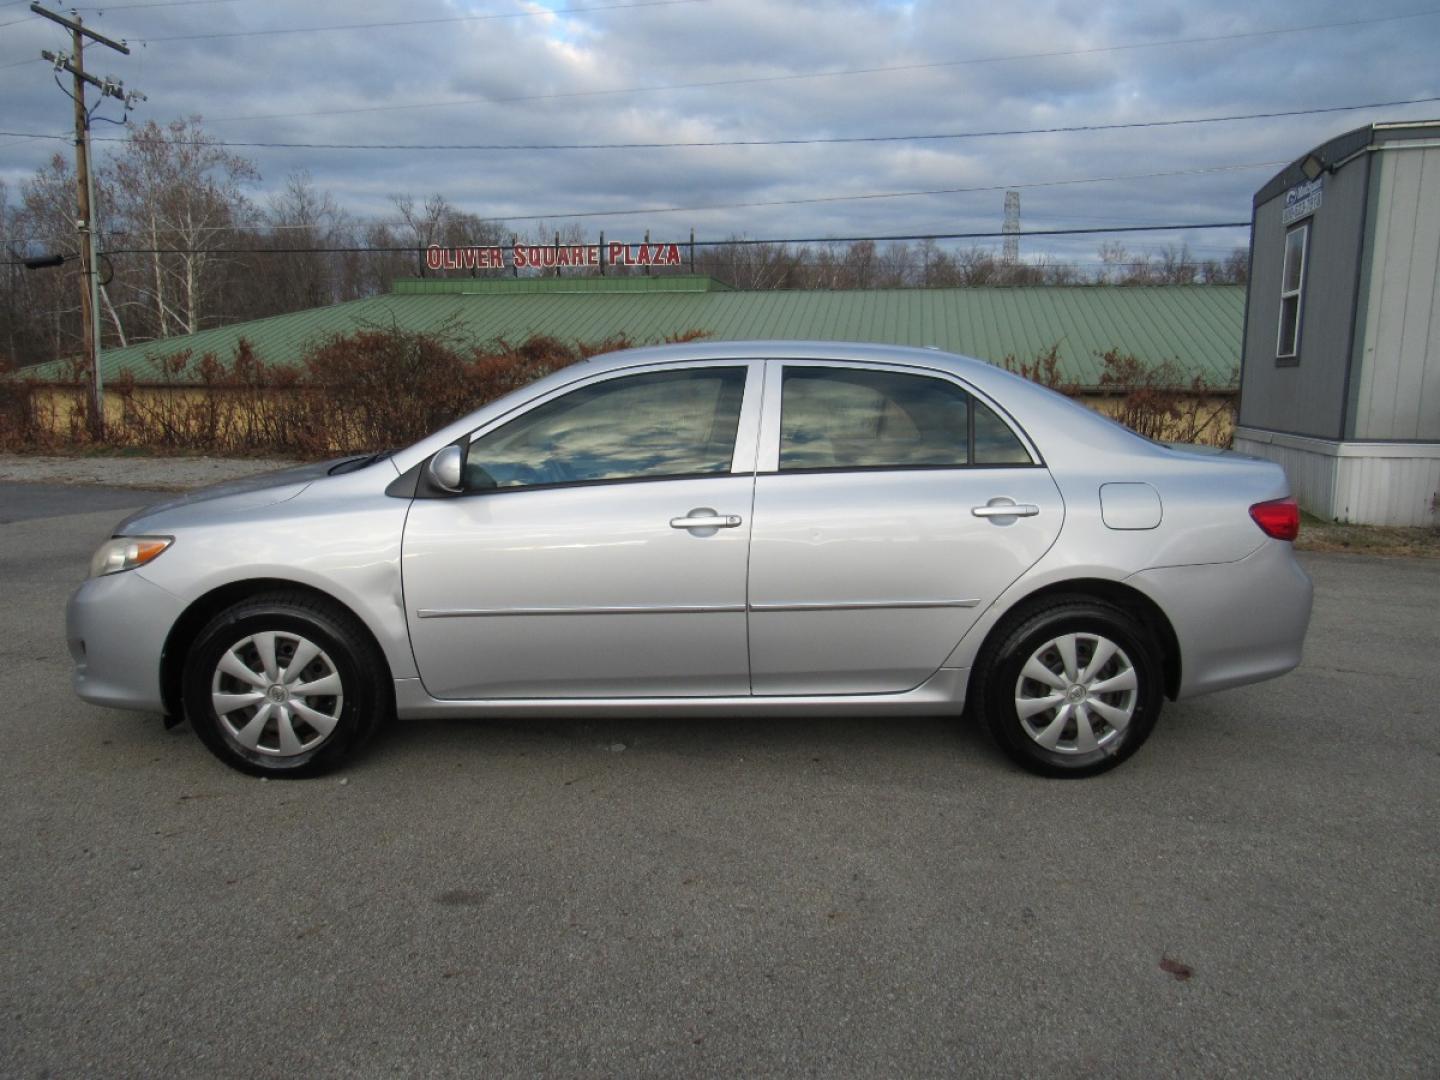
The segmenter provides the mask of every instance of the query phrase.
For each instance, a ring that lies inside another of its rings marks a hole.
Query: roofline
[[[958,358],[990,368],[995,366],[985,361],[948,352],[935,347],[922,347],[821,340],[770,339],[717,341],[698,339],[690,342],[635,347],[596,355],[583,362],[607,367],[630,363],[672,359],[682,355],[697,359],[740,359],[744,360],[825,358],[838,360],[871,359],[882,352],[899,360],[933,367],[937,360]]]
[[[136,381],[130,384],[131,389],[148,391],[167,390],[171,391],[238,392],[265,391],[279,388],[261,384],[257,387],[233,387],[215,386],[205,387],[197,383],[172,383]],[[1129,389],[1085,383],[1064,384],[1080,396],[1107,398],[1124,396],[1129,393]],[[52,380],[33,380],[28,384],[37,389],[91,393],[93,388],[87,383]],[[1206,387],[1204,391],[1206,397],[1233,397],[1239,394],[1239,386],[1214,384]],[[1190,384],[1177,384],[1172,386],[1157,386],[1156,390],[1186,394],[1194,393]],[[847,359],[833,354],[826,356],[801,357],[805,359]],[[1002,366],[980,361],[995,370],[1006,371]],[[771,359],[788,359],[785,357],[767,357]],[[944,353],[944,357],[961,355]],[[734,357],[747,360],[756,358]]]
[[[1252,200],[1252,207],[1256,209],[1308,179],[1303,170],[1303,163],[1313,156],[1320,160],[1326,172],[1334,173],[1358,154],[1379,143],[1390,142],[1392,133],[1409,129],[1423,131],[1440,132],[1440,119],[1380,122],[1353,129],[1336,136],[1301,155],[1278,172],[1257,191]]]
[[[1407,128],[1440,128],[1440,118],[1430,120],[1415,120],[1380,122],[1372,126],[1377,131],[1386,131]]]

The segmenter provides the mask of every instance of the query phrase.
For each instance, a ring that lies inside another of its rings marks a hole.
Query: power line
[[[686,83],[502,97],[467,98],[448,101],[319,110],[304,112],[241,115],[210,118],[211,123],[343,115],[438,108],[480,104],[508,104],[536,101],[773,83],[935,69],[1036,59],[1046,59],[1229,41],[1420,18],[1440,14],[1439,8],[1403,14],[1207,36],[1105,46],[1071,50],[1061,50],[843,70],[753,77]]]
[[[186,254],[202,251],[256,252],[279,254],[321,253],[410,253],[423,252],[425,247],[364,245],[341,245],[335,244],[309,247],[198,249],[168,248],[137,249],[127,248],[108,249],[100,254]],[[1185,240],[1183,247],[1190,257],[1204,261],[1206,257],[1229,256],[1237,250],[1244,250],[1244,245],[1200,243],[1192,244]],[[1042,252],[1016,264],[1021,267],[1040,268],[1052,266],[1080,266],[1089,264],[1055,261],[1051,255]],[[1140,251],[1130,260],[1108,263],[1113,266],[1133,266],[1150,265],[1156,256]],[[512,241],[508,239],[503,242],[485,240],[441,245],[445,247],[465,247],[511,246]],[[822,247],[848,242],[832,239],[802,241],[790,240],[781,241],[769,240],[753,241],[759,244],[812,243]],[[28,244],[51,248],[61,246],[61,242],[33,237],[26,240],[11,240],[11,246]],[[721,240],[695,240],[696,247],[721,247],[742,242],[735,237]],[[1173,228],[1160,222],[1116,227],[1136,231],[1152,230],[1163,231]],[[523,236],[513,240],[521,246],[553,246],[553,240],[546,238],[531,239]],[[261,226],[247,230],[238,227],[234,230],[257,238],[272,226]],[[800,260],[800,265],[833,265],[818,259],[809,263]],[[923,239],[944,239],[942,234],[926,233]],[[74,254],[62,254],[62,262],[79,258]],[[682,247],[689,246],[690,239],[673,242]],[[860,238],[849,242],[864,242],[882,238]],[[652,245],[669,243],[651,241]],[[981,251],[976,245],[970,250]],[[988,255],[991,249],[983,249]],[[1020,235],[1042,235],[1037,233]]]
[[[146,2],[117,4],[108,4],[96,6],[78,6],[73,9],[101,12],[138,9],[217,5],[218,4],[242,2],[241,0],[146,0]],[[19,0],[20,3],[28,0]]]
[[[648,215],[719,210],[743,209],[896,199],[1000,191],[1011,189],[1022,190],[1205,174],[1275,167],[1288,164],[1288,159],[1135,174],[1060,179],[1056,180],[893,192],[871,192],[846,195],[818,196],[803,198],[700,205],[588,211],[525,213],[497,216],[485,216],[481,220],[496,222],[515,222],[644,216]],[[404,221],[371,221],[370,225],[394,224],[403,225]],[[215,226],[212,231],[227,231],[229,226]]]
[[[793,138],[605,143],[465,144],[326,143],[225,140],[175,140],[182,143],[239,148],[388,151],[527,151],[572,151],[797,146],[960,140],[999,137],[1099,132],[1235,122],[1387,108],[1440,101],[1440,95],[1427,97],[1346,105],[1203,117],[1015,129],[997,129],[963,132]],[[63,135],[0,131],[0,136],[64,139]],[[113,137],[92,140],[99,142],[127,142],[127,138]]]
[[[858,194],[675,207],[653,207],[637,209],[512,215],[486,219],[497,221],[513,221],[635,216],[654,214],[776,207],[933,196],[939,195],[1053,187],[1233,171],[1237,171],[1285,165],[1288,161],[1261,162],[1149,173],[1042,181],[1020,184],[1003,184],[893,192],[875,192]]]
[[[1003,231],[986,231],[838,237],[817,237],[770,239],[735,238],[709,241],[696,239],[693,243],[695,247],[713,247],[887,242],[994,238],[1004,236]],[[424,253],[426,246],[371,247],[367,246],[301,247],[297,248],[220,247],[199,249],[185,248],[118,248],[105,250],[102,255],[203,254],[271,255],[334,253]],[[1033,230],[1021,232],[1020,237],[1111,234],[1116,233],[1177,232],[1249,227],[1250,221]],[[651,241],[652,245],[663,246],[669,244],[685,246],[693,242],[687,239],[676,241]],[[548,248],[549,242],[534,245]]]
[[[1042,271],[1054,269],[1095,269],[1102,270],[1147,268],[1156,269],[1159,255],[1116,261],[1106,261],[1098,257],[1090,261],[1057,261],[1042,253],[1031,261],[1023,261],[1010,265],[1014,271]],[[424,253],[422,248],[357,248],[353,249],[312,248],[308,249],[233,249],[242,253],[261,254],[333,253],[416,254]],[[1242,245],[1225,248],[1189,248],[1187,265],[1199,269],[1209,262],[1219,263],[1225,260],[1214,256],[1229,256],[1238,251],[1243,253],[1246,249]],[[809,268],[844,268],[847,264],[842,261],[793,256],[787,259],[787,265]],[[139,252],[130,250],[103,252],[104,256],[127,254],[186,254],[183,250],[158,249],[148,252]],[[998,268],[1001,263],[1000,257],[987,250],[983,252]],[[706,242],[706,246],[718,246],[728,242]],[[18,262],[0,262],[2,266],[22,265]],[[675,242],[682,247],[689,243],[688,239]],[[877,251],[875,258],[884,258],[884,254]],[[535,246],[550,246],[548,241]],[[696,240],[696,247],[701,246],[703,242]]]
[[[240,0],[146,0],[139,3],[107,4],[97,6],[81,5],[68,5],[70,10],[103,12],[139,8],[193,6],[240,2]],[[28,4],[32,0],[3,0],[0,4],[0,9]]]
[[[866,236],[750,240],[736,239],[713,241],[695,241],[696,246],[723,246],[730,245],[751,246],[785,244],[852,243],[867,241],[874,242],[1000,238],[1006,235],[1002,230],[987,231]],[[1083,235],[1117,233],[1167,232],[1250,227],[1251,221],[1227,222],[1048,229],[1021,231],[1020,237]],[[682,244],[689,241],[676,241]]]
[[[168,42],[285,35],[289,34],[400,28],[425,25],[514,19],[549,15],[576,14],[631,9],[676,6],[709,2],[709,0],[637,0],[635,2],[568,8],[557,8],[512,12],[364,23],[282,28],[162,36],[137,39],[143,44]]]
[[[968,232],[901,234],[837,237],[812,237],[768,239],[731,238],[719,240],[703,240],[651,241],[652,245],[668,245],[710,247],[822,244],[999,238],[1006,235],[1003,231],[990,230]],[[294,248],[225,247],[221,248],[112,248],[99,253],[103,256],[165,254],[247,254],[270,255],[332,253],[424,253],[426,246],[313,246]],[[1022,231],[1021,237],[1179,232],[1249,227],[1250,221],[1241,221],[1046,229]],[[17,260],[5,265],[20,265]],[[547,241],[537,246],[550,246]]]
[[[241,2],[241,0],[145,0],[147,2],[118,4],[107,4],[95,6],[85,5],[65,5],[70,11],[93,11],[103,15],[106,12],[135,9],[181,7]],[[0,3],[0,10],[30,3],[32,0],[6,0]],[[14,25],[13,22],[0,25]],[[27,21],[21,19],[14,22]]]
[[[7,149],[14,146],[37,139],[47,138],[52,139],[57,138],[55,135],[49,135],[35,134],[14,139],[13,141],[0,144],[0,149]],[[66,137],[61,135],[57,137],[64,140]]]
[[[283,35],[288,34],[375,29],[390,29],[432,24],[502,20],[564,14],[580,14],[637,8],[663,7],[708,2],[710,0],[639,0],[634,2],[571,8],[561,8],[382,22],[304,27],[295,27],[163,36],[135,39],[136,43],[144,45],[166,42]],[[155,2],[77,8],[101,12],[131,9],[175,7],[235,2],[239,0],[166,0]],[[1,28],[29,21],[31,15],[0,24]]]

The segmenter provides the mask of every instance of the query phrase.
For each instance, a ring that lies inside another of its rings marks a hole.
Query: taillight
[[[1248,513],[1266,535],[1277,540],[1293,541],[1297,538],[1300,527],[1300,516],[1297,501],[1292,497],[1288,497],[1259,503],[1251,506]]]

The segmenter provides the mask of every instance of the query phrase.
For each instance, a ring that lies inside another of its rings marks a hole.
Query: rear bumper
[[[67,643],[74,664],[73,685],[78,696],[90,703],[116,708],[163,712],[160,678],[161,654],[170,629],[184,608],[180,600],[132,571],[87,580],[72,595],[67,606]]]
[[[1177,697],[1182,698],[1269,679],[1293,670],[1300,662],[1311,610],[1313,590],[1310,578],[1295,560],[1291,544],[1268,539],[1258,550],[1238,562],[1150,569],[1135,575],[1130,581],[1157,601],[1170,620],[1181,650],[1181,681]]]

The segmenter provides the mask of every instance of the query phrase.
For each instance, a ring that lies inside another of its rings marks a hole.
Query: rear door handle
[[[722,515],[709,508],[698,508],[681,517],[672,518],[669,523],[673,529],[714,529],[739,527],[742,523],[742,518],[737,515]]]
[[[972,514],[977,517],[984,518],[1011,517],[1029,517],[1038,515],[1040,511],[1038,506],[1031,504],[999,503],[993,501],[989,504],[972,508]]]

